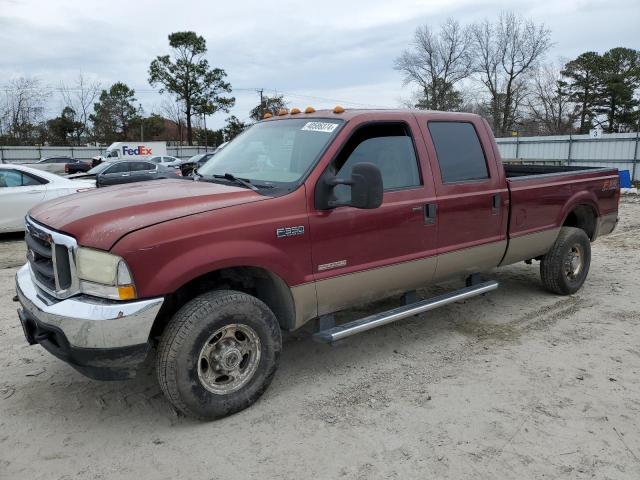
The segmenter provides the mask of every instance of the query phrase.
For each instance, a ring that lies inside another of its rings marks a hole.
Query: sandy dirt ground
[[[87,379],[37,346],[27,347],[15,311],[13,277],[25,254],[19,238],[0,240],[0,479],[159,479],[338,478],[353,479],[392,478],[503,479],[555,478],[640,479],[640,199],[624,199],[621,208],[621,223],[615,233],[594,243],[592,268],[584,288],[574,296],[559,298],[542,290],[537,265],[517,264],[489,274],[501,283],[500,290],[351,338],[335,348],[317,344],[301,333],[286,339],[280,369],[269,391],[250,409],[217,422],[200,423],[177,415],[165,400],[156,382],[151,359],[135,381],[103,383]],[[421,293],[427,296],[443,290],[440,286]],[[343,317],[362,315],[354,310]],[[378,310],[394,302],[377,305]]]

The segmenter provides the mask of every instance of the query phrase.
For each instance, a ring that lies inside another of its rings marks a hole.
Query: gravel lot
[[[399,478],[503,479],[558,478],[639,479],[640,467],[640,199],[622,200],[621,223],[615,233],[594,243],[591,272],[583,289],[571,298],[546,294],[540,285],[537,262],[506,267],[489,275],[501,282],[500,290],[351,338],[335,348],[317,344],[301,333],[287,338],[277,378],[262,399],[250,409],[218,422],[200,423],[176,415],[159,391],[150,360],[135,381],[105,383],[90,381],[37,346],[27,347],[15,312],[13,276],[25,257],[21,238],[0,238],[0,479],[241,478]],[[422,294],[443,291],[440,286]]]

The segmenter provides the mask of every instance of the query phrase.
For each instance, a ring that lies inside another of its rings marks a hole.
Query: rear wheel
[[[275,373],[281,348],[281,336],[278,322],[269,308],[257,298],[241,292],[226,290],[220,290],[200,295],[183,306],[174,316],[167,327],[160,342],[157,359],[157,372],[160,386],[171,403],[180,411],[186,415],[204,419],[219,418],[239,411],[249,406],[259,398],[269,385]]]
[[[540,266],[542,282],[547,290],[557,294],[566,295],[572,294],[581,288],[587,276],[590,266],[591,249],[589,237],[582,229],[571,227],[562,227],[557,239],[550,251],[543,257]]]

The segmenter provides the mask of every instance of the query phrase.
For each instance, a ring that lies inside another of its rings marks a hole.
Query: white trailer
[[[153,156],[167,156],[167,151],[166,142],[137,142],[113,142],[107,149],[104,157],[105,161],[146,159]]]

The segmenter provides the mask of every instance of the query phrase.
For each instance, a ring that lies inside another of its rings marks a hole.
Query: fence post
[[[636,181],[636,170],[638,159],[638,146],[639,142],[640,126],[640,121],[639,119],[636,133],[635,142],[634,154],[632,168],[632,172],[631,179],[632,183]]]
[[[570,132],[569,137],[568,153],[567,158],[567,166],[569,166],[571,162],[572,144],[572,135]]]
[[[2,145],[0,145],[0,163],[5,163],[4,160],[4,149]]]
[[[519,132],[517,132],[516,139],[516,150],[515,155],[516,161],[519,157]]]

